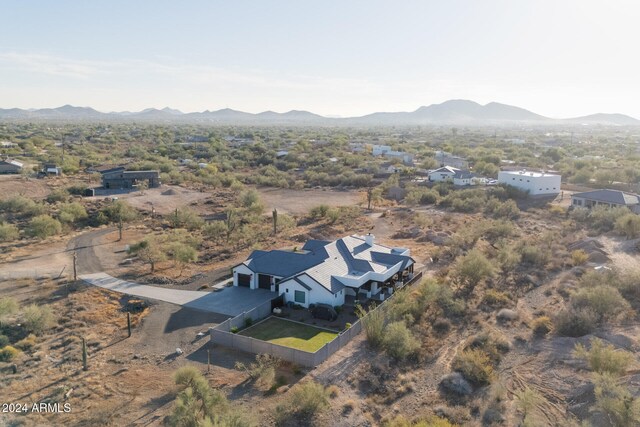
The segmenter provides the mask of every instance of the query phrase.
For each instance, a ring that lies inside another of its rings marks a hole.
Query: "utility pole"
[[[207,373],[210,373],[210,349],[207,349]]]
[[[131,329],[131,323],[130,314],[131,313],[127,312],[127,321],[128,337],[131,337],[132,334]]]

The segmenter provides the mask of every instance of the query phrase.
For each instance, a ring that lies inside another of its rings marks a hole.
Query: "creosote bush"
[[[546,316],[542,316],[535,319],[531,322],[530,326],[535,336],[543,336],[549,333],[553,328],[553,323],[550,317]]]
[[[601,374],[608,373],[617,376],[622,376],[628,370],[629,366],[633,359],[632,355],[628,351],[618,350],[611,344],[605,344],[605,342],[597,338],[593,338],[590,343],[591,344],[589,349],[580,343],[576,344],[574,351],[574,356],[587,362],[590,370]]]
[[[54,326],[55,322],[55,316],[52,310],[49,306],[39,306],[35,304],[31,304],[23,309],[21,314],[23,327],[28,331],[33,333],[39,335]]]
[[[403,360],[415,354],[420,349],[420,343],[411,332],[403,321],[398,321],[389,324],[385,329],[384,334],[384,347],[387,353],[392,357],[399,360]]]
[[[494,374],[492,362],[487,353],[479,349],[466,349],[457,355],[452,364],[452,369],[461,373],[467,380],[476,385],[485,385],[491,382]]]
[[[15,348],[11,346],[8,345],[0,349],[0,362],[8,362],[14,359],[20,352]]]
[[[596,313],[591,308],[576,308],[570,307],[563,310],[556,315],[553,320],[554,325],[554,329],[559,335],[563,336],[578,337],[586,335],[594,331],[597,323],[598,317]]]

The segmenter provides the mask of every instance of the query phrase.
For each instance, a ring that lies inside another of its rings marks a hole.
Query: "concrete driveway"
[[[252,290],[240,287],[228,287],[218,292],[210,292],[169,289],[151,285],[144,285],[121,280],[104,273],[93,273],[78,276],[83,280],[92,285],[133,296],[167,302],[186,307],[231,316],[236,316],[276,297],[276,293],[261,289]]]

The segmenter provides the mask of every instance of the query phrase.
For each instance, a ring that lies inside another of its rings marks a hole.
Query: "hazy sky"
[[[185,1],[135,0],[22,1],[0,0],[0,107],[38,108],[65,105],[91,106],[105,112],[170,106],[187,112],[228,108],[251,111],[303,109],[326,115],[360,115],[376,111],[412,111],[421,106],[456,98],[486,103],[494,101],[517,105],[551,117],[568,117],[597,112],[622,112],[640,118],[640,1],[500,0],[376,1],[335,0]]]

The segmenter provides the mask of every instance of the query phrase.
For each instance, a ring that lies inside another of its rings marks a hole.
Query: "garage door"
[[[259,282],[258,284],[260,289],[264,289],[269,290],[271,289],[271,276],[267,275],[263,275],[261,273],[258,277]]]
[[[242,287],[250,287],[251,280],[251,276],[250,275],[242,274],[238,274],[238,285]]]

